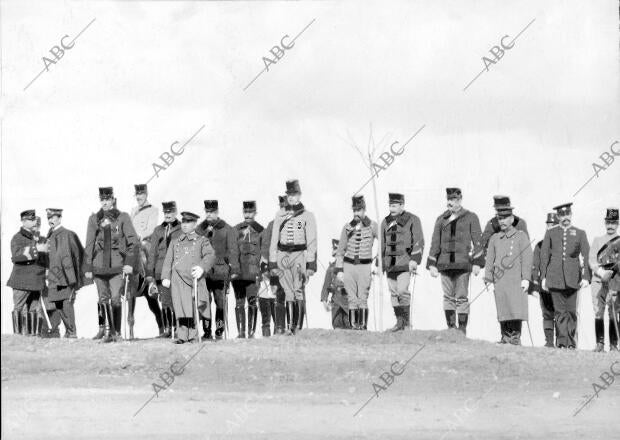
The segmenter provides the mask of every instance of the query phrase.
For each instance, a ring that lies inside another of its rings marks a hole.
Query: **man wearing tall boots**
[[[38,315],[38,308],[41,291],[45,289],[45,279],[46,263],[45,256],[49,246],[45,243],[39,243],[35,237],[34,233],[36,225],[36,214],[34,209],[21,212],[20,216],[22,225],[20,229],[11,239],[11,260],[14,266],[6,286],[13,288],[13,298],[14,306],[12,314],[14,334],[35,335],[38,331],[37,327],[42,324],[42,320]]]
[[[591,272],[588,264],[590,248],[585,231],[572,226],[572,203],[567,203],[554,207],[560,224],[547,230],[541,248],[541,267],[542,289],[550,291],[552,296],[557,328],[557,343],[559,348],[576,349],[577,316],[576,310],[577,300],[577,294],[580,288],[586,288],[591,278]],[[580,262],[580,255],[584,260],[584,268]]]
[[[286,318],[285,293],[280,283],[278,275],[271,274],[268,268],[269,258],[269,250],[271,242],[274,220],[271,220],[263,231],[261,245],[261,270],[264,280],[269,282],[269,286],[272,296],[275,296],[275,308],[274,312],[275,324],[274,334],[281,335],[285,333],[286,323]],[[278,198],[280,212],[284,213],[287,200],[286,196],[281,194]]]
[[[468,322],[469,308],[468,294],[470,274],[477,276],[484,265],[484,251],[482,247],[480,223],[476,214],[462,207],[462,192],[460,188],[447,188],[447,210],[438,217],[435,223],[431,245],[427,262],[427,266],[433,278],[441,275],[441,281],[444,297],[443,306],[448,328],[456,328],[458,313],[458,327],[465,335]]]
[[[112,187],[100,187],[99,193],[101,208],[97,213],[93,213],[88,220],[84,262],[85,278],[93,279],[98,291],[99,303],[103,309],[105,320],[103,342],[112,342],[120,339],[122,313],[121,296],[125,291],[125,287],[129,281],[128,277],[134,272],[137,265],[137,249],[141,244],[128,214],[115,208],[115,200]]]
[[[608,277],[607,285],[609,290],[607,304],[609,308],[610,321],[609,325],[610,345],[610,351],[618,351],[620,340],[620,240],[615,240],[608,242],[608,246],[599,253],[598,258],[600,267],[607,271],[603,273],[604,279]],[[607,218],[618,219],[618,210],[615,207],[615,212],[610,215],[609,212]]]
[[[301,200],[302,193],[298,180],[288,180],[286,184],[287,204],[286,208],[277,212],[274,221],[269,254],[269,269],[277,276],[285,292],[287,309],[292,319],[288,327],[288,334],[294,334],[303,318],[304,302],[304,286],[307,281],[316,271],[317,237],[316,221],[313,213],[307,211]]]
[[[499,195],[493,196],[494,202],[494,208],[496,211],[496,215],[488,221],[482,233],[481,243],[485,254],[487,249],[490,238],[493,234],[501,232],[500,220],[499,216],[501,212],[506,210],[511,206],[511,202],[509,196]],[[529,235],[526,222],[523,218],[513,215],[514,221],[513,227],[517,230],[524,231],[528,237]]]
[[[533,253],[532,276],[532,282],[530,286],[530,290],[532,294],[539,297],[543,320],[543,327],[545,338],[545,347],[551,348],[555,347],[555,332],[556,326],[552,295],[549,291],[543,290],[541,284],[541,249],[543,241],[541,240],[536,245]],[[559,224],[556,213],[548,213],[546,223],[547,230]]]
[[[61,223],[63,209],[49,208],[46,211],[50,228],[46,238],[49,246],[48,257],[48,288],[41,306],[46,308],[52,328],[48,330],[53,334],[58,334],[58,329],[61,319],[64,325],[66,338],[77,338],[74,308],[75,294],[85,283],[82,269],[84,258],[84,249],[76,233],[63,227]]]
[[[420,219],[415,215],[404,210],[405,199],[403,194],[395,193],[389,193],[389,208],[390,214],[383,219],[381,226],[381,246],[383,270],[387,276],[392,305],[396,319],[396,324],[390,331],[394,332],[404,330],[411,327],[410,316],[410,304],[413,299],[409,290],[410,277],[416,273],[417,267],[421,263],[424,245],[424,239]]]
[[[206,275],[206,285],[210,295],[214,300],[216,307],[215,315],[216,327],[214,334],[217,340],[221,339],[226,326],[227,312],[227,294],[230,281],[236,279],[240,273],[236,230],[219,217],[219,205],[217,200],[205,200],[204,203],[206,219],[197,226],[196,233],[209,239],[216,256],[215,264]],[[204,338],[209,341],[212,337],[212,319],[203,319]]]
[[[498,219],[500,224],[501,232],[493,234],[488,242],[484,279],[485,285],[493,284],[498,320],[500,324],[501,334],[500,343],[508,343],[514,345],[521,345],[522,321],[528,321],[528,299],[527,294],[531,278],[532,258],[532,252],[528,236],[523,230],[517,230],[514,224],[513,208],[509,205],[504,205],[498,212]]]
[[[129,338],[134,339],[133,333],[136,298],[142,296],[146,299],[149,309],[154,315],[159,332],[159,337],[163,337],[164,331],[162,312],[159,303],[155,295],[149,295],[148,283],[146,281],[146,268],[148,264],[148,256],[151,246],[151,236],[158,222],[159,210],[148,202],[148,189],[146,184],[134,184],[137,206],[133,208],[130,215],[132,222],[140,241],[140,246],[135,250],[138,254],[136,257],[138,264],[137,270],[131,275],[130,294],[127,304],[128,306],[128,318]]]
[[[347,294],[349,309],[349,321],[354,330],[366,330],[368,319],[368,299],[372,277],[373,246],[378,236],[378,228],[377,223],[366,216],[366,204],[363,196],[352,196],[353,219],[345,224],[342,230],[336,255],[335,271],[340,282],[344,284],[344,288]]]
[[[595,318],[595,329],[596,345],[595,352],[600,352],[604,351],[604,317],[606,305],[608,307],[609,323],[608,331],[610,343],[610,350],[613,350],[618,344],[614,319],[613,309],[618,307],[617,305],[611,306],[612,296],[610,293],[609,281],[613,275],[613,270],[605,268],[609,266],[608,256],[610,255],[608,248],[612,247],[614,243],[620,241],[620,237],[618,234],[619,213],[617,208],[608,208],[606,214],[604,221],[606,230],[606,234],[595,238],[590,247],[589,264],[592,274],[592,282],[591,286]]]
[[[253,338],[256,328],[258,306],[257,305],[257,295],[259,290],[261,278],[260,262],[261,256],[261,245],[263,226],[255,221],[256,211],[256,201],[243,201],[243,208],[244,221],[234,226],[238,251],[240,273],[238,278],[232,281],[236,301],[235,314],[237,324],[238,338],[245,338],[246,327],[245,322],[246,313],[245,304],[247,299],[247,338]],[[264,304],[260,311],[270,315],[272,310]],[[265,302],[264,297],[258,300]]]
[[[323,286],[321,292],[321,301],[327,311],[331,311],[332,325],[333,329],[351,329],[352,327],[350,319],[348,295],[344,287],[344,283],[338,279],[336,271],[336,254],[339,247],[339,240],[332,239],[332,256],[335,260],[330,262],[326,270]]]
[[[177,218],[177,207],[175,201],[162,202],[164,217],[164,222],[156,227],[153,232],[150,239],[150,245],[147,259],[146,276],[146,280],[148,284],[149,296],[153,296],[157,302],[157,294],[161,302],[162,310],[162,318],[164,330],[160,337],[167,338],[171,337],[176,327],[176,318],[174,312],[170,289],[162,285],[162,269],[164,260],[168,249],[172,241],[177,238],[182,234],[181,227],[181,223]]]

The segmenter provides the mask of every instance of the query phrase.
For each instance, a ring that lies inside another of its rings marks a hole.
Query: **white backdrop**
[[[565,1],[500,3],[487,1],[345,2],[1,2],[2,34],[2,333],[10,332],[11,290],[5,286],[11,269],[9,241],[20,225],[18,213],[25,209],[65,208],[64,224],[85,239],[87,216],[99,208],[97,187],[113,185],[122,211],[132,208],[133,184],[146,182],[153,173],[152,163],[176,141],[184,143],[202,126],[206,126],[167,169],[149,183],[151,203],[174,199],[181,209],[202,213],[202,199],[219,198],[222,217],[232,225],[241,220],[241,201],[257,199],[259,222],[265,224],[272,218],[286,178],[300,179],[304,204],[317,215],[320,260],[325,267],[330,259],[330,242],[350,216],[350,197],[368,178],[368,170],[346,140],[348,135],[365,150],[371,122],[376,141],[403,143],[424,124],[424,128],[377,181],[380,216],[387,215],[387,192],[404,192],[407,208],[421,217],[426,243],[425,263],[435,219],[445,208],[445,186],[460,186],[464,192],[464,206],[479,214],[482,225],[493,215],[492,194],[509,193],[520,217],[527,219],[532,239],[543,238],[545,214],[555,204],[574,200],[574,223],[587,231],[589,239],[604,232],[602,220],[606,206],[620,205],[620,165],[612,164],[574,197],[576,190],[593,175],[592,162],[618,138],[618,9],[615,0],[592,2]],[[440,283],[423,269],[415,284],[414,328],[444,329]],[[486,292],[473,304],[469,336],[495,341],[498,331],[493,296]],[[96,291],[93,286],[80,291],[76,303],[78,335],[87,338],[96,332]],[[318,300],[324,272],[320,265],[308,288],[310,327],[329,327],[330,319]],[[533,20],[511,48],[464,92],[463,87],[484,68],[482,58],[505,34],[513,38]],[[27,84],[44,68],[42,58],[66,34],[72,38],[95,18],[67,53],[23,91]],[[261,59],[286,35],[291,39],[312,22],[291,48],[244,92],[243,88],[265,67]],[[594,344],[590,289],[582,291],[580,345],[588,349]],[[136,336],[149,337],[157,331],[144,300],[138,300]],[[531,324],[536,346],[544,343],[538,301],[530,299]],[[393,324],[393,314],[385,288],[384,326]],[[470,298],[483,290],[481,277],[472,280]],[[363,190],[375,218],[371,184]]]

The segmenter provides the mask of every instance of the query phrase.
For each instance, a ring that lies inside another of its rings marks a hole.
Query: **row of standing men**
[[[286,181],[286,196],[279,196],[280,210],[266,228],[255,221],[256,202],[243,202],[244,221],[233,227],[219,217],[217,200],[205,200],[205,220],[198,225],[198,215],[184,211],[178,221],[176,202],[163,202],[164,222],[158,225],[158,210],[147,202],[147,185],[134,185],[138,205],[129,215],[117,209],[112,187],[99,188],[101,208],[88,219],[86,247],[82,247],[77,235],[61,226],[62,209],[47,209],[50,230],[45,239],[36,234],[35,210],[22,211],[22,228],[12,239],[13,272],[8,284],[14,289],[14,331],[36,332],[45,325],[44,335],[58,335],[58,325],[62,318],[68,337],[75,337],[73,302],[77,289],[94,281],[98,292],[99,339],[112,342],[120,337],[122,299],[127,299],[129,338],[133,338],[135,298],[144,296],[155,317],[161,338],[176,335],[175,342],[193,341],[198,337],[197,312],[202,325],[205,339],[221,339],[226,333],[226,293],[231,283],[236,299],[235,314],[239,337],[253,337],[260,308],[263,336],[270,336],[272,320],[275,334],[293,333],[303,325],[305,313],[305,284],[316,271],[316,224],[314,216],[301,202],[301,190],[298,180]],[[447,210],[436,219],[427,265],[432,277],[440,277],[444,295],[443,306],[448,327],[466,331],[469,315],[469,279],[472,272],[476,277],[483,268],[485,284],[493,284],[503,343],[520,344],[521,322],[527,319],[527,293],[539,295],[547,346],[576,347],[576,293],[592,280],[597,348],[601,352],[604,339],[603,317],[606,305],[609,309],[610,350],[617,347],[618,240],[618,210],[610,207],[605,218],[606,234],[595,239],[590,250],[585,232],[571,225],[571,204],[559,205],[547,218],[548,232],[534,248],[533,257],[525,220],[515,215],[508,196],[494,196],[495,215],[482,232],[477,215],[463,207],[460,188],[447,188]],[[377,261],[372,250],[379,233],[378,225],[367,217],[364,196],[352,197],[353,219],[344,225],[339,240],[332,240],[334,260],[328,267],[320,298],[331,311],[333,327],[366,329],[368,320],[368,296]],[[389,193],[389,214],[381,221],[381,268],[386,274],[396,321],[393,332],[410,327],[411,283],[421,262],[425,242],[419,217],[405,210],[403,194]],[[42,300],[37,318],[38,296],[42,295]],[[215,320],[212,316],[211,302],[215,302]]]

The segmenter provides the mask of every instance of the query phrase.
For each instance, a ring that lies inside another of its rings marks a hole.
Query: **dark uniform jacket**
[[[38,252],[36,248],[37,241],[34,235],[29,231],[20,227],[20,231],[13,236],[11,242],[11,259],[14,264],[7,286],[19,290],[40,291],[45,288],[45,267],[46,263],[45,254]]]
[[[161,280],[162,269],[166,254],[171,242],[182,234],[181,225],[180,221],[176,219],[171,223],[164,222],[156,227],[150,237],[150,246],[147,261],[146,275],[155,278],[155,280]]]
[[[475,213],[462,208],[456,215],[454,219],[450,221],[452,213],[448,210],[438,217],[435,224],[427,265],[427,269],[434,266],[440,271],[471,271],[472,265],[476,265],[482,268],[485,264],[481,240],[481,232],[479,220]]]
[[[589,245],[585,231],[572,226],[565,229],[558,224],[547,231],[543,240],[540,253],[541,263],[541,279],[546,279],[546,286],[548,290],[554,289],[563,290],[567,289],[576,290],[580,288],[581,279],[591,280],[591,272],[588,264],[589,254]],[[580,254],[585,263],[582,268],[579,258]]]
[[[85,250],[84,272],[90,272],[99,276],[114,275],[122,273],[123,266],[128,265],[133,267],[135,272],[139,267],[138,252],[139,240],[128,214],[114,208],[107,211],[100,210],[89,217]]]
[[[381,225],[382,241],[382,263],[384,271],[390,273],[399,273],[409,271],[409,261],[415,261],[419,264],[421,263],[424,244],[423,233],[420,220],[417,216],[404,210],[401,214],[395,216],[391,214],[384,218]]]
[[[215,263],[212,268],[207,274],[207,278],[214,280],[229,280],[231,275],[240,273],[237,239],[235,230],[222,219],[217,219],[212,226],[206,220],[200,223],[196,229],[196,233],[209,239],[211,244],[215,251],[216,258]]]
[[[234,227],[237,237],[238,252],[239,258],[240,275],[239,279],[251,281],[255,281],[261,272],[260,268],[262,245],[262,234],[264,229],[260,224],[255,221],[246,222],[245,221],[238,224]]]
[[[74,290],[78,290],[85,285],[85,279],[83,273],[84,249],[77,235],[74,232],[60,226],[50,231],[48,235],[47,241],[49,245],[48,258],[48,286],[53,293],[57,287],[71,286]],[[56,301],[65,298],[55,298],[51,294],[50,301]]]
[[[501,231],[499,221],[496,216],[488,221],[482,234],[481,242],[484,253],[486,255],[487,248],[492,235]],[[529,238],[529,234],[527,229],[527,225],[525,220],[515,215],[514,218],[513,225],[515,229],[523,231]]]
[[[532,268],[531,279],[531,283],[529,287],[528,293],[535,291],[539,292],[543,291],[542,287],[541,268],[541,259],[540,257],[541,253],[541,249],[543,241],[541,239],[535,246],[533,252]]]
[[[602,267],[607,270],[612,270],[614,273],[608,283],[609,290],[616,291],[616,292],[620,291],[620,237],[615,237],[602,247],[597,255],[597,259],[601,266]]]
[[[262,271],[268,270],[266,266],[269,261],[269,255],[270,245],[273,227],[274,222],[275,221],[271,220],[263,231],[262,235],[261,250],[261,261],[265,266]]]

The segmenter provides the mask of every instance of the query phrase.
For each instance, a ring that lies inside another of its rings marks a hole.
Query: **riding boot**
[[[468,314],[463,314],[459,313],[458,316],[459,329],[465,336],[466,334],[466,330],[468,322]]]
[[[446,319],[447,325],[449,329],[453,329],[456,328],[456,312],[453,310],[444,310]]]
[[[276,315],[276,301],[274,298],[270,298],[269,300],[268,298],[269,304],[269,309],[272,322],[273,320],[274,326],[274,333],[275,335]]]
[[[395,317],[396,315],[396,321],[395,326],[390,329],[391,332],[395,332],[399,331],[404,330],[403,319],[404,321],[403,311],[403,307],[401,306],[393,306]]]
[[[105,320],[104,331],[104,335],[102,338],[102,343],[108,343],[113,341],[114,326],[114,322],[112,308],[111,304],[106,303],[102,305],[104,309]]]
[[[270,299],[264,298],[258,298],[259,307],[261,316],[261,320],[262,336],[265,337],[270,337],[271,316],[272,308],[270,301]],[[248,327],[250,323],[250,319],[248,317]]]
[[[28,314],[29,328],[29,336],[36,336],[36,330],[38,317],[36,312],[29,312]]]
[[[37,312],[31,312],[32,314],[33,326],[32,331],[32,335],[35,336],[41,336],[41,332],[43,321],[43,317],[39,316]]]
[[[103,338],[105,331],[105,313],[104,306],[99,303],[97,304],[98,308],[98,324],[99,328],[98,333],[91,339],[95,340],[98,340]]]
[[[164,326],[162,316],[162,312],[157,298],[152,297],[146,293],[145,296],[148,306],[150,310],[154,315],[159,332],[159,337],[162,337],[164,330]]]
[[[212,338],[211,319],[205,319],[203,320],[202,321],[202,325],[204,333],[203,334],[203,340],[211,340]]]
[[[287,316],[293,317],[294,315],[294,309],[296,308],[296,304],[295,301],[287,301],[286,304]],[[290,319],[287,323],[287,331],[286,333],[290,335],[294,334],[296,329],[294,324]]]
[[[610,351],[617,351],[618,349],[618,336],[616,332],[616,325],[620,325],[617,318],[616,319],[616,324],[615,326],[614,323],[614,318],[610,316],[610,318],[608,326],[608,332],[610,344]]]
[[[303,329],[304,321],[306,313],[306,307],[305,300],[297,300],[298,304],[298,310],[299,308],[298,314],[297,327],[300,331],[301,330]]]
[[[543,320],[543,326],[545,337],[545,347],[551,348],[555,347],[554,338],[554,321],[552,320]]]
[[[20,311],[21,329],[21,334],[24,336],[28,336],[29,332],[28,318],[28,314],[27,312],[21,313]]]
[[[247,324],[248,334],[248,338],[254,338],[256,327],[258,313],[258,309],[256,305],[249,305],[248,308],[248,320]]]
[[[132,297],[127,299],[127,320],[126,324],[128,328],[129,337],[128,335],[129,340],[134,340],[133,330],[135,322],[135,308],[136,298]],[[122,324],[122,306],[120,306],[121,312],[118,322]],[[119,336],[121,335],[120,324],[116,332]],[[115,324],[116,322],[116,315],[115,317]]]
[[[359,324],[360,322],[360,330],[367,330],[367,325],[368,319],[369,309],[365,308],[361,309],[359,309],[359,313],[360,319]]]
[[[349,321],[351,325],[351,329],[356,330],[358,329],[357,313],[357,309],[349,309],[348,313]]]
[[[245,321],[246,315],[244,306],[236,306],[235,309],[236,324],[237,326],[238,334],[237,338],[244,338],[246,337],[245,332]]]
[[[168,315],[168,309],[164,308],[161,312],[162,326],[162,330],[157,338],[166,338],[170,336],[170,325]]]
[[[114,328],[114,332],[112,334],[114,343],[119,340],[122,340],[121,328],[122,324],[122,306],[119,304],[112,306]],[[133,323],[129,328],[130,332],[130,337],[132,337],[133,329]]]
[[[592,351],[597,352],[604,352],[604,319],[595,319],[594,322],[595,326],[595,330],[596,348]],[[614,325],[611,321],[609,324]]]
[[[16,311],[13,311],[12,314],[13,330],[14,334],[21,334],[21,319],[20,312]]]
[[[225,322],[224,309],[222,308],[216,308],[216,322],[215,337],[218,341],[219,340],[223,338],[223,334],[225,330]],[[226,297],[225,300],[227,300]]]
[[[285,333],[286,323],[286,318],[287,312],[285,304],[275,301],[275,327],[274,334],[280,335]]]
[[[410,307],[408,306],[401,306],[402,308],[403,326],[403,330],[411,328],[410,327]]]

